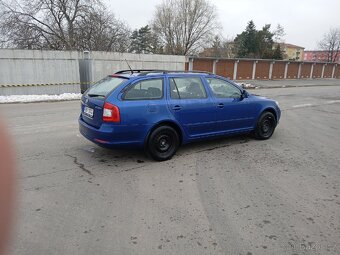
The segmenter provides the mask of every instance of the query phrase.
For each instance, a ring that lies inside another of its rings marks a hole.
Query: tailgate
[[[104,100],[103,98],[93,98],[84,96],[82,97],[81,110],[81,115],[83,120],[88,124],[96,128],[100,128],[101,125],[103,121],[102,120]]]

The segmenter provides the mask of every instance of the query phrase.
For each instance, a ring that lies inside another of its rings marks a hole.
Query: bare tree
[[[286,35],[284,29],[284,27],[280,25],[282,24],[277,24],[277,26],[275,30],[273,31],[274,37],[274,42],[277,43],[284,43],[284,36]]]
[[[0,32],[3,43],[8,47],[36,49],[81,50],[83,49],[94,50],[104,50],[121,49],[122,43],[118,43],[120,36],[129,38],[129,30],[126,25],[115,19],[113,15],[107,12],[100,0],[0,0]],[[127,37],[121,30],[126,29]]]
[[[340,28],[335,28],[337,29],[330,29],[328,33],[324,34],[323,40],[319,42],[319,47],[324,50],[327,51],[327,61],[330,62],[336,62],[336,60],[340,50]]]
[[[219,35],[215,35],[215,36],[209,47],[204,49],[203,51],[199,53],[199,56],[206,57],[225,58],[233,58],[235,55],[233,51],[234,44],[232,39],[225,39],[223,36]]]
[[[77,34],[78,38],[78,47],[81,49],[88,49],[100,51],[108,51],[127,52],[130,44],[130,39],[131,31],[129,27],[124,23],[114,18],[114,16],[102,9],[100,9],[85,16],[80,20],[78,24],[81,29]]]
[[[210,44],[219,27],[215,7],[206,0],[164,0],[162,4],[156,6],[156,11],[152,23],[152,27],[155,33],[161,40],[164,45],[164,52],[170,54],[182,55],[195,54],[202,48],[207,45]]]

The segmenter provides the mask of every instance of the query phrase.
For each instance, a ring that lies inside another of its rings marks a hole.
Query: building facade
[[[321,62],[329,62],[340,63],[340,51],[334,52],[332,56],[330,56],[331,54],[327,51],[305,51],[304,54],[304,61]]]
[[[283,60],[303,61],[304,55],[304,47],[299,46],[287,43],[281,43],[280,46],[283,56]]]

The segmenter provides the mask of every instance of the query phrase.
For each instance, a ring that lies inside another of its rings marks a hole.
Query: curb
[[[52,99],[54,100],[41,100],[26,102],[0,102],[0,105],[11,104],[22,104],[39,103],[53,103],[58,102],[75,101],[79,101],[82,99],[62,99],[58,100]]]

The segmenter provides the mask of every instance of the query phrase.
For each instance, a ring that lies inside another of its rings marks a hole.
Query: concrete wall
[[[102,78],[109,74],[112,74],[120,70],[129,69],[125,59],[133,69],[149,69],[172,70],[185,70],[185,56],[158,55],[144,54],[119,53],[113,52],[91,52],[90,56],[93,61],[92,72],[93,81],[97,81]]]
[[[48,51],[0,49],[0,95],[46,94],[76,93],[80,93],[80,82],[81,64],[85,57],[84,52],[68,51]],[[89,55],[91,68],[89,77],[91,77],[90,82],[94,82],[99,80],[107,75],[123,69],[128,69],[125,59],[128,61],[132,68],[137,69],[155,69],[178,70],[185,70],[185,56],[152,55],[106,52],[90,52]]]
[[[67,52],[59,51],[40,51],[18,50],[6,50],[0,49],[0,84],[6,84],[10,85],[17,84],[37,84],[56,83],[79,82],[78,60],[80,57],[80,53],[71,51]]]
[[[83,52],[69,51],[49,51],[27,50],[0,49],[0,95],[45,94],[80,93],[81,80],[84,87],[84,81],[80,74],[84,75],[83,64],[86,60],[89,66],[88,71],[87,82],[92,83],[99,80],[107,75],[123,69],[128,69],[125,59],[127,60],[133,69],[197,70],[210,72],[234,79],[277,79],[316,78],[340,78],[340,65],[329,63],[297,62],[291,61],[258,60],[248,59],[225,59],[201,58],[178,56],[136,54],[108,52],[91,52],[85,55]]]
[[[186,70],[195,70],[212,72],[222,76],[237,80],[265,79],[263,80],[272,79],[299,79],[322,78],[335,78],[340,79],[340,65],[333,63],[321,63],[309,62],[287,61],[269,60],[257,59],[221,59],[188,57],[186,66]]]
[[[81,53],[70,51],[47,51],[25,50],[16,50],[0,49],[0,95],[11,95],[16,94],[20,95],[25,94],[58,94],[66,92],[75,92],[79,91],[79,70],[78,59],[82,57]]]

